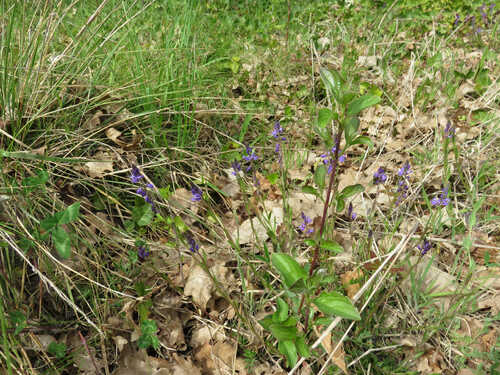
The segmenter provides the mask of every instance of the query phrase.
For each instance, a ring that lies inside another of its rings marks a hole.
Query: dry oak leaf
[[[212,291],[214,287],[214,283],[212,279],[205,271],[202,267],[198,265],[194,265],[190,270],[184,289],[184,296],[191,296],[195,304],[200,307],[202,311],[205,311],[208,301],[210,300]]]
[[[335,352],[332,357],[332,362],[342,370],[346,375],[348,372],[345,360],[345,353],[343,348],[343,344],[341,343]],[[328,333],[322,341],[322,345],[326,352],[330,355],[334,348],[338,345],[332,340],[331,333]],[[322,326],[316,327],[316,325],[313,329],[318,337],[321,336],[321,332]]]
[[[356,293],[360,290],[361,286],[360,282],[362,277],[364,276],[362,269],[356,269],[358,270],[349,271],[341,275],[341,281],[347,293],[348,297],[352,299]]]

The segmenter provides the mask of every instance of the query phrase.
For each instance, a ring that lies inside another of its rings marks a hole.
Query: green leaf
[[[343,198],[346,199],[359,193],[364,191],[364,187],[360,184],[354,184],[356,185],[352,185],[345,187],[339,195]]]
[[[336,208],[337,212],[344,210],[345,206],[345,201],[341,195],[338,195],[336,199]]]
[[[334,315],[339,316],[343,318],[355,320],[361,320],[361,316],[356,308],[348,298],[339,293],[335,292],[323,292],[320,296],[314,299],[313,302],[318,308],[322,312],[326,315]]]
[[[36,177],[28,177],[24,179],[23,178],[22,184],[25,188],[25,191],[28,192],[32,191],[37,187],[43,185],[47,184],[46,183],[49,179],[49,173],[44,170],[39,170]]]
[[[146,203],[141,205],[135,206],[132,210],[132,218],[136,225],[140,227],[149,225],[151,222],[154,216],[154,214],[150,205]]]
[[[279,340],[278,344],[278,348],[279,352],[285,355],[287,362],[287,366],[290,367],[294,367],[297,362],[298,357],[297,353],[297,349],[293,340],[285,340],[283,341]]]
[[[270,325],[273,324],[273,315],[275,314],[270,314],[272,315],[268,315],[264,318],[258,321],[258,322],[264,329],[269,330],[270,330]]]
[[[266,179],[273,185],[277,183],[279,179],[279,175],[280,176],[278,172],[274,172],[276,173],[271,173],[266,175]]]
[[[288,319],[288,315],[289,309],[288,305],[283,299],[279,298],[277,300],[277,309],[275,313],[273,315],[273,321],[276,323],[280,323],[284,322]]]
[[[303,336],[301,336],[297,338],[295,342],[297,350],[301,357],[308,358],[310,355],[310,353],[308,345],[306,344],[305,337]]]
[[[282,340],[294,340],[297,336],[297,330],[296,326],[286,326],[282,323],[273,323],[269,325],[269,329],[275,338],[276,338],[281,341]]]
[[[327,169],[325,165],[321,163],[316,169],[314,175],[314,180],[319,189],[323,190],[325,186],[325,180],[327,173]]]
[[[339,101],[341,97],[342,85],[342,81],[339,74],[335,71],[332,72],[324,68],[320,68],[320,75],[327,89],[332,95],[336,101]]]
[[[320,248],[323,249],[337,253],[342,253],[344,250],[342,246],[335,241],[331,240],[322,240],[320,244]]]
[[[60,256],[64,259],[68,259],[71,254],[71,244],[70,237],[62,227],[57,226],[53,233],[53,238],[56,250]]]
[[[310,186],[303,186],[301,190],[302,190],[302,192],[309,194],[314,194],[312,195],[318,196],[319,194],[318,192],[314,187]]]
[[[179,216],[175,216],[174,219],[174,223],[180,233],[182,234],[188,231],[189,230],[188,226],[184,223],[183,219]]]
[[[312,247],[316,246],[316,241],[313,239],[307,239],[303,241],[305,242],[304,243],[308,246],[314,246]]]
[[[63,343],[58,343],[54,341],[48,345],[47,350],[49,354],[53,355],[57,358],[60,359],[65,357],[66,351],[66,345]]]
[[[349,146],[352,143],[353,139],[357,132],[359,127],[360,122],[358,118],[356,117],[349,117],[346,121],[344,127],[346,142]]]
[[[358,144],[362,144],[371,147],[375,146],[374,145],[372,141],[369,137],[365,136],[358,136],[350,143],[353,145]]]
[[[13,311],[9,313],[9,317],[12,325],[13,325],[15,329],[14,331],[14,335],[17,335],[27,326],[26,317],[21,311]]]
[[[327,108],[323,108],[319,110],[318,115],[318,126],[322,128],[324,128],[331,122],[333,118],[333,114],[331,110]]]
[[[75,203],[69,206],[63,211],[58,223],[59,224],[66,224],[70,223],[78,219],[80,208],[80,202],[75,202]]]
[[[273,265],[278,271],[282,277],[285,285],[290,288],[298,281],[302,279],[305,280],[308,276],[306,271],[300,266],[294,258],[287,254],[281,253],[275,253],[271,255],[271,261]]]
[[[362,111],[362,110],[374,105],[380,102],[381,100],[382,99],[378,96],[369,94],[366,94],[359,98],[354,100],[350,103],[349,104],[347,112],[347,115],[352,116],[352,115],[356,115]]]

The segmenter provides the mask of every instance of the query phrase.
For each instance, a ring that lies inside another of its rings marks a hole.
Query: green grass
[[[332,319],[307,331],[321,314],[297,312],[302,296],[286,288],[271,254],[288,253],[308,268],[315,249],[297,229],[302,222],[300,212],[314,209],[297,199],[297,192],[319,190],[317,171],[326,148],[314,130],[320,109],[329,107],[333,97],[326,93],[318,68],[338,72],[355,94],[377,93],[382,107],[360,113],[360,132],[375,144],[350,147],[337,175],[341,185],[363,184],[365,191],[348,199],[344,211],[331,208],[324,235],[347,250],[340,255],[323,250],[319,255],[321,291],[347,293],[340,277],[349,271],[360,271],[359,283],[369,286],[355,303],[362,316],[359,322],[341,320],[331,332],[334,345],[342,341],[343,359],[352,374],[415,374],[422,366],[449,372],[467,367],[479,374],[493,374],[498,363],[500,318],[494,306],[485,302],[498,291],[483,274],[488,270],[498,270],[498,170],[499,164],[498,15],[491,11],[485,24],[475,2],[363,2],[350,6],[341,1],[176,1],[160,2],[113,0],[104,2],[59,1],[57,5],[45,1],[0,3],[0,167],[2,171],[0,190],[0,373],[78,373],[79,359],[85,357],[91,369],[95,363],[107,374],[124,367],[118,335],[127,341],[125,355],[132,361],[138,348],[146,348],[149,355],[185,366],[173,353],[212,373],[202,349],[216,354],[226,344],[236,351],[227,371],[243,366],[249,371],[290,370],[274,336],[258,323],[284,301],[299,321],[296,325],[310,347]],[[252,168],[260,174],[245,173],[235,181],[223,171],[245,155],[245,145],[251,145],[259,156]],[[314,373],[342,374],[338,359],[327,365],[328,353],[319,345],[306,360]],[[266,228],[269,239],[238,243],[233,235],[237,225],[254,216],[253,229]],[[396,207],[398,171],[406,160],[412,163],[407,197]],[[393,264],[388,263],[373,282],[369,279],[417,222],[419,226]],[[282,142],[283,164],[277,162],[271,134],[275,120],[280,120],[287,140]],[[430,202],[447,185],[451,205],[435,209]],[[135,191],[149,182],[160,190],[148,190],[158,214]],[[384,187],[373,187],[372,174],[381,165],[389,177]],[[476,24],[453,25],[455,15],[476,15]],[[450,119],[457,132],[453,138],[445,138],[443,118]],[[131,167],[138,166],[145,177],[137,185],[130,182]],[[210,339],[197,347],[199,328],[212,329]],[[190,201],[193,182],[204,191],[199,203]],[[275,223],[269,207],[285,211],[282,225]],[[427,238],[434,246],[424,258],[417,248]],[[196,264],[207,273],[199,285],[192,274]],[[352,222],[345,211],[350,201],[359,217]],[[439,289],[441,277],[450,279],[454,288]],[[50,335],[58,344],[49,348],[42,335]],[[191,237],[200,247],[198,254],[189,251]],[[139,246],[150,252],[146,260],[139,260]],[[363,63],[363,56],[375,56],[376,65]],[[206,297],[195,293],[211,285]],[[68,260],[60,256],[62,250],[72,253]],[[384,114],[389,107],[397,117]]]

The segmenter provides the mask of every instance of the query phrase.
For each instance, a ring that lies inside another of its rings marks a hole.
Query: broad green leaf
[[[258,321],[258,322],[264,329],[269,330],[270,330],[270,326],[273,322],[273,315],[275,314],[272,314],[268,315],[264,318]]]
[[[346,142],[349,146],[352,143],[353,139],[357,132],[360,124],[359,119],[356,117],[349,117],[346,121],[344,127]]]
[[[327,169],[325,165],[321,163],[316,169],[314,175],[314,180],[316,184],[320,190],[323,190],[325,186],[325,180],[327,173]]]
[[[288,305],[283,299],[279,298],[277,300],[277,309],[275,313],[273,315],[273,321],[277,323],[281,323],[287,320],[288,318],[288,314],[289,310]]]
[[[320,68],[320,75],[327,89],[332,95],[336,101],[339,101],[341,97],[342,85],[342,81],[339,74],[335,71],[332,72],[324,68]]]
[[[70,237],[62,227],[57,226],[53,233],[53,238],[56,249],[59,255],[64,259],[68,259],[71,254],[71,244]]]
[[[378,96],[369,94],[366,94],[357,99],[353,100],[348,106],[347,115],[352,116],[352,115],[356,115],[362,111],[364,109],[374,105],[380,102],[381,100],[382,99]]]
[[[339,316],[343,318],[355,320],[360,320],[361,316],[356,308],[348,298],[339,293],[335,292],[322,292],[320,296],[314,299],[313,302],[318,308],[322,312],[327,315],[334,315]]]
[[[310,353],[308,345],[306,344],[305,337],[303,336],[301,336],[297,338],[295,342],[298,352],[299,353],[301,357],[308,358],[310,355]]]
[[[316,241],[313,239],[307,239],[303,241],[305,242],[304,243],[308,246],[316,246]]]
[[[48,353],[55,356],[56,358],[61,359],[65,357],[66,351],[66,344],[53,341],[48,345],[47,349]]]
[[[150,224],[154,216],[154,213],[153,213],[150,205],[146,203],[138,206],[135,206],[132,210],[132,218],[137,225],[141,227],[142,226],[146,226]]]
[[[345,199],[355,195],[359,193],[364,191],[364,187],[363,186],[359,184],[354,184],[356,185],[351,185],[344,188],[340,194],[341,197]]]
[[[320,244],[320,248],[323,249],[337,253],[342,253],[344,250],[342,246],[335,241],[331,240],[322,240]]]
[[[297,330],[296,326],[285,326],[284,324],[280,323],[273,323],[269,325],[269,329],[275,338],[276,338],[281,341],[282,340],[294,340],[297,336]]]
[[[312,194],[318,196],[319,194],[317,190],[314,187],[310,186],[303,186],[301,190],[303,190],[301,191],[308,194]]]
[[[271,173],[266,175],[266,179],[273,185],[277,183],[279,179],[279,175],[280,176],[278,172],[274,172],[276,173]]]
[[[59,216],[57,214],[52,216],[51,216],[41,221],[40,226],[43,230],[48,231],[52,230],[52,229],[58,225],[59,220]]]
[[[336,208],[337,212],[344,210],[345,206],[345,201],[342,196],[343,195],[337,195],[336,202]]]
[[[279,352],[286,356],[287,362],[287,366],[290,367],[294,367],[297,362],[298,357],[297,353],[297,349],[293,340],[282,340],[284,341],[279,340],[278,344],[278,348]]]
[[[358,136],[353,140],[351,144],[353,145],[358,144],[362,144],[371,147],[374,145],[372,141],[369,137],[365,136]]]
[[[361,95],[365,94],[369,94],[374,95],[381,97],[383,93],[381,89],[375,85],[372,84],[367,82],[363,82],[361,83],[360,84],[360,93]]]
[[[285,285],[289,288],[293,286],[296,282],[302,279],[305,280],[308,276],[306,271],[298,264],[296,260],[291,257],[290,255],[282,253],[275,253],[271,255],[271,261],[273,265],[278,271],[282,277]]]
[[[23,178],[22,184],[27,192],[33,191],[36,187],[41,185],[45,185],[46,183],[49,179],[49,173],[44,170],[39,170],[36,177],[28,177],[24,179]]]
[[[63,211],[58,223],[59,224],[66,224],[70,223],[74,221],[78,218],[80,210],[80,202],[76,202],[69,206]]]
[[[332,111],[327,108],[323,108],[319,110],[318,115],[318,126],[322,128],[324,128],[332,121],[333,117]]]

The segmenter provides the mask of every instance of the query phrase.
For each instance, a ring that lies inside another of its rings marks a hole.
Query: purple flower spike
[[[281,147],[280,143],[276,143],[275,148],[275,153],[279,153],[280,151],[280,147]]]
[[[456,14],[454,24],[454,26],[457,26],[460,21],[460,16],[457,12]]]
[[[353,220],[352,221],[356,219],[357,215],[354,211],[353,213],[353,208],[352,203],[349,203],[347,215],[349,220]]]
[[[144,177],[141,173],[137,166],[133,166],[131,172],[131,179],[132,183],[137,183]]]
[[[147,193],[142,187],[136,190],[137,195],[138,194],[142,196],[142,197],[146,197],[147,195]]]
[[[374,184],[376,185],[385,183],[386,179],[387,181],[387,176],[383,167],[379,167],[379,169],[375,172],[373,176],[374,180]]]
[[[455,128],[453,127],[452,126],[450,121],[448,121],[446,126],[444,130],[444,135],[448,138],[452,138],[455,134]]]
[[[400,177],[404,177],[405,178],[411,174],[411,167],[409,162],[407,160],[404,165],[399,169],[398,174]]]
[[[258,158],[258,156],[257,156],[251,146],[246,146],[246,151],[247,155],[243,156],[243,159],[249,162],[250,162],[253,160],[257,160]]]
[[[189,250],[194,253],[199,251],[199,246],[192,237],[191,237],[187,239],[188,244],[190,245]]]
[[[314,232],[314,229],[310,228],[307,229],[307,226],[312,223],[312,219],[310,218],[302,212],[301,214],[302,220],[303,218],[303,223],[299,226],[299,230],[304,233],[308,233],[309,234]]]
[[[232,175],[237,176],[241,170],[241,163],[237,162],[239,161],[234,160],[231,165],[231,166],[233,170],[231,173]]]
[[[424,255],[431,249],[433,245],[432,246],[431,242],[426,239],[424,239],[424,242],[420,245],[417,246],[417,247],[421,252],[422,257]]]
[[[192,196],[191,201],[196,202],[201,201],[202,197],[202,191],[197,185],[193,184],[191,190]]]
[[[138,249],[138,256],[142,261],[150,255],[150,253],[146,248],[146,246],[139,246]]]
[[[335,155],[336,148],[334,145],[331,150],[326,153],[322,155],[319,156],[323,159],[323,163],[328,166],[328,174],[330,174],[333,170],[333,159]],[[339,163],[341,163],[345,162],[346,158],[346,156],[342,154],[343,155],[340,155],[338,159]],[[341,150],[339,150],[339,155],[341,152]]]
[[[431,204],[434,206],[446,206],[450,203],[450,199],[448,197],[448,188],[443,188],[440,195],[438,197],[434,197],[431,201]]]

